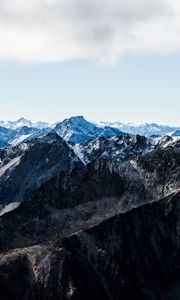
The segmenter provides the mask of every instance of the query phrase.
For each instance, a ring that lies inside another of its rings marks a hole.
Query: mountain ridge
[[[21,118],[16,121],[0,122],[0,147],[4,147],[12,144],[14,145],[22,141],[27,139],[31,139],[37,136],[40,136],[47,132],[54,131],[66,140],[71,141],[76,143],[80,143],[100,136],[113,136],[125,133],[155,138],[159,138],[165,135],[180,136],[180,127],[161,125],[154,123],[148,124],[148,123],[137,125],[130,123],[125,124],[120,122],[98,122],[100,123],[86,121],[83,116],[75,116],[64,120],[61,122],[57,122],[54,124],[50,124],[46,122],[41,121],[34,123],[27,119]],[[3,136],[3,130],[9,130],[8,134],[8,138]],[[26,129],[26,134],[22,134],[23,128]]]

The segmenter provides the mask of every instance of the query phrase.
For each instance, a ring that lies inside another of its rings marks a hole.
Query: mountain
[[[49,178],[46,174],[47,171],[51,176],[55,175],[60,170],[61,162],[60,156],[62,151],[64,152],[63,160],[69,152],[73,153],[74,160],[79,160],[84,165],[92,161],[100,158],[115,161],[113,162],[127,161],[138,155],[154,150],[151,140],[144,138],[146,137],[122,135],[115,137],[100,137],[82,144],[68,144],[60,137],[56,133],[52,132],[47,135],[35,139],[20,143],[15,146],[10,147],[0,150],[0,204],[3,205],[8,204],[11,202],[20,202],[25,198],[30,195],[31,190],[37,188],[41,183]],[[23,134],[32,133],[29,128],[24,127],[20,129]],[[52,168],[54,168],[54,172],[51,172]],[[37,185],[37,183],[40,177],[41,179]],[[66,144],[65,148],[61,147]],[[53,141],[53,144],[48,140]],[[31,187],[35,184],[34,188]]]
[[[74,146],[74,150],[75,152],[83,162],[87,164],[89,162],[98,158],[105,158],[110,160],[115,161],[119,164],[122,161],[130,160],[132,158],[138,155],[142,155],[150,151],[153,151],[156,147],[156,143],[151,139],[141,136],[137,135],[119,134],[118,136],[108,137],[101,137],[75,145]]]
[[[129,300],[134,299],[145,300],[159,299],[168,300],[175,300],[180,298],[179,284],[180,272],[179,266],[180,260],[179,234],[178,229],[180,225],[180,192],[158,202],[147,204],[124,213],[120,213],[103,221],[76,231],[63,237],[56,236],[56,238],[39,244],[14,249],[0,255],[0,287],[2,299],[29,300],[44,299],[53,300],[60,299],[64,300],[71,299],[93,299],[102,300],[115,299]],[[26,235],[29,229],[29,235],[37,231],[36,226],[32,227],[23,226],[21,232]],[[1,230],[8,221],[2,216]],[[39,216],[39,222],[43,223],[44,211]],[[26,222],[25,216],[20,216],[22,221]],[[13,221],[14,215],[10,212]]]
[[[0,122],[0,148],[2,148],[10,145],[14,145],[14,146],[23,141],[31,140],[36,137],[42,136],[51,131],[55,132],[61,137],[65,140],[73,143],[77,144],[91,140],[100,137],[111,137],[115,136],[132,134],[133,135],[139,135],[156,139],[160,138],[165,135],[174,136],[179,136],[180,128],[176,127],[165,126],[156,124],[150,124],[134,125],[130,123],[128,125],[118,122],[111,123],[105,122],[101,122],[98,124],[86,121],[83,116],[75,116],[77,117],[72,117],[61,122],[57,122],[55,125],[51,125],[45,122],[40,121],[33,124],[30,120],[28,120],[21,118],[16,121]]]
[[[100,122],[97,124],[101,127],[108,126],[119,129],[120,130],[127,133],[137,135],[137,134],[140,135],[148,137],[153,136],[161,136],[165,135],[170,134],[177,130],[180,130],[180,127],[176,127],[163,125],[159,125],[155,123],[148,124],[148,123],[138,125],[130,123],[126,124],[119,122]]]
[[[73,118],[67,119],[60,123],[57,123],[54,128],[43,122],[38,122],[33,124],[31,121],[22,118],[14,122],[8,121],[7,123],[1,122],[4,127],[0,127],[0,147],[2,148],[11,145],[16,145],[21,142],[31,140],[36,137],[42,136],[52,131],[57,133],[61,137],[66,140],[71,142],[78,143],[88,140],[92,139],[99,136],[114,136],[122,133],[117,129],[106,126],[102,129],[87,121],[82,117],[71,117]]]
[[[32,127],[23,126],[16,130],[17,134],[17,137],[9,142],[13,146],[17,145],[22,142],[25,142],[33,140],[35,138],[40,137],[47,134],[47,133],[51,132],[51,129],[49,128],[45,128],[41,129]]]
[[[176,136],[180,137],[180,129],[176,130],[175,132],[173,132],[172,136]]]
[[[57,124],[54,129],[55,132],[64,139],[68,141],[70,141],[77,144],[88,140],[93,139],[99,136],[114,136],[123,133],[117,129],[112,128],[107,126],[103,128],[100,128],[93,124],[85,120],[83,116],[75,116],[77,117],[72,117],[68,119],[66,119],[62,122]]]
[[[18,120],[14,121],[0,121],[0,125],[6,128],[13,129],[15,130],[24,126],[29,127],[34,127],[40,129],[41,129],[49,127],[49,123],[45,122],[39,121],[35,123],[31,122],[31,121],[24,118],[19,118]]]
[[[179,148],[180,146],[180,136],[172,135],[166,135],[168,136],[164,136],[161,138],[156,140],[157,147],[165,148],[170,147],[175,147]]]
[[[18,136],[18,133],[15,131],[11,129],[10,129],[0,126],[0,147],[6,147],[10,145],[10,141],[14,139]]]
[[[0,126],[0,148],[4,148],[9,146],[14,145],[14,146],[24,141],[32,140],[33,138],[45,135],[46,134],[52,130],[49,128],[38,129],[38,128],[23,126],[16,129],[12,129]]]
[[[179,286],[180,270],[179,266],[180,250],[179,236],[180,220],[179,212],[180,208],[180,140],[178,136],[168,135],[161,138],[151,138],[138,135],[126,134],[108,127],[99,128],[80,117],[76,117],[64,121],[57,125],[54,130],[42,136],[0,149],[0,295],[2,300],[54,300],[58,299],[67,300],[98,299],[129,300],[133,299],[146,300],[175,300],[180,298]],[[36,134],[36,129],[24,126],[14,131],[20,135]]]
[[[45,138],[37,140],[34,144],[30,143],[29,149],[21,156],[19,148],[14,158],[14,167],[10,161],[11,168],[4,173],[1,177],[0,186],[1,203],[15,202],[25,200],[14,211],[3,215],[1,220],[0,247],[6,247],[10,248],[27,246],[41,241],[50,239],[57,236],[62,236],[85,227],[95,224],[113,216],[119,213],[127,211],[144,204],[156,201],[176,193],[180,190],[180,182],[179,178],[180,170],[180,148],[175,145],[170,147],[153,149],[150,151],[139,151],[144,148],[144,144],[138,140],[130,145],[131,152],[121,159],[111,154],[114,153],[114,146],[109,150],[109,154],[104,157],[103,152],[96,153],[89,163],[85,164],[81,163],[71,147],[57,135],[48,134]],[[108,148],[107,144],[113,142],[107,140],[102,146]],[[17,230],[12,232],[12,228]],[[6,154],[4,160],[7,160]],[[19,160],[17,164],[17,156]]]
[[[3,205],[13,202],[20,202],[23,200],[28,198],[32,193],[35,190],[44,182],[62,170],[70,170],[75,163],[81,163],[72,149],[68,146],[66,142],[55,133],[50,133],[43,137],[37,138],[29,142],[20,144],[15,147],[9,147],[0,151],[0,157],[1,161],[0,168],[0,204]]]
[[[141,136],[125,135],[124,134],[113,137],[101,137],[78,144],[74,144],[71,142],[66,142],[54,132],[52,132],[37,138],[31,140],[0,150],[0,205],[6,205],[12,202],[20,202],[30,196],[32,192],[38,188],[41,184],[56,175],[60,170],[66,157],[73,162],[79,161],[85,167],[90,163],[96,162],[97,164],[101,164],[101,160],[107,161],[110,168],[120,170],[116,172],[130,173],[131,177],[142,178],[142,170],[138,169],[137,162],[138,157],[146,157],[147,154],[152,154],[157,150],[161,151],[171,149],[171,157],[175,151],[179,152],[180,144],[180,138],[168,136],[156,141]],[[26,133],[26,127],[24,133]]]

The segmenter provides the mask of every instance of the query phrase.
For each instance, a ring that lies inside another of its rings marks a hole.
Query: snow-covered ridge
[[[154,123],[149,124],[149,123],[140,124],[128,123],[127,124],[119,122],[104,122],[100,121],[100,122],[96,124],[101,127],[108,126],[119,129],[119,130],[132,134],[137,134],[142,135],[147,137],[154,136],[163,136],[169,134],[169,135],[174,134],[175,134],[176,131],[176,134],[180,135],[180,127],[176,127],[165,125],[161,125]],[[179,134],[178,132],[179,130]]]
[[[0,121],[0,148],[9,147],[7,146],[13,145],[14,146],[22,142],[25,142],[44,135],[51,131],[56,133],[65,140],[77,144],[91,140],[100,137],[110,137],[124,135],[128,134],[135,135],[139,135],[156,139],[160,138],[165,135],[175,136],[176,137],[180,136],[180,127],[175,127],[160,125],[154,123],[150,124],[146,123],[137,125],[132,123],[125,124],[120,122],[103,122],[95,123],[87,121],[83,116],[76,116],[65,120],[61,122],[58,122],[53,125],[41,121],[34,123],[27,119],[21,118],[16,121]]]
[[[180,134],[180,126],[176,126],[162,125],[155,123],[136,123],[125,123],[117,121],[118,122],[109,122],[101,121],[99,122],[89,122],[88,126],[92,126],[91,127],[95,126],[101,128],[108,127],[115,128],[124,132],[126,132],[132,134],[138,134],[146,136],[155,135],[160,135],[160,136],[172,133],[173,134]],[[86,131],[87,127],[87,122],[84,118],[83,116],[76,116],[70,118],[63,121],[58,121],[52,124],[42,121],[33,122],[27,119],[23,118],[21,118],[15,121],[0,121],[0,126],[7,128],[16,130],[24,126],[36,128],[41,129],[49,127],[50,128],[54,129],[57,125],[60,126],[60,124],[67,124],[67,123],[76,128],[80,126],[80,127],[84,126],[84,131]],[[63,132],[60,134],[64,134]]]
[[[36,122],[35,123],[31,121],[24,118],[21,118],[15,121],[0,121],[0,126],[2,126],[9,129],[13,129],[15,130],[20,128],[24,126],[38,128],[38,129],[42,129],[50,126],[51,125],[47,122],[40,121]]]

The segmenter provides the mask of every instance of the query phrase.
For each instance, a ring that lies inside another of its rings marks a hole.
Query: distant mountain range
[[[15,130],[20,128],[24,126],[29,127],[31,127],[40,129],[45,128],[50,126],[50,124],[46,122],[40,121],[34,123],[29,120],[28,120],[24,118],[19,118],[18,120],[14,121],[0,121],[0,126]]]
[[[137,134],[148,137],[153,136],[162,136],[167,134],[171,134],[174,132],[179,130],[180,128],[180,127],[175,127],[171,126],[161,125],[154,123],[149,124],[147,123],[138,125],[130,123],[126,124],[119,122],[99,122],[98,125],[103,127],[105,126],[109,126],[131,134]]]
[[[72,117],[61,122],[57,122],[56,124],[50,124],[46,122],[39,121],[34,123],[27,119],[21,118],[16,121],[0,121],[0,147],[6,147],[10,145],[16,145],[20,142],[30,140],[36,137],[42,136],[47,133],[52,131],[57,133],[61,137],[67,141],[70,141],[77,144],[83,142],[99,137],[110,137],[130,133],[128,134],[141,135],[147,137],[158,138],[165,135],[180,136],[180,127],[174,127],[155,124],[144,124],[138,125],[130,124],[126,124],[118,122],[103,122],[95,123],[85,120],[83,116],[75,116],[77,117]]]

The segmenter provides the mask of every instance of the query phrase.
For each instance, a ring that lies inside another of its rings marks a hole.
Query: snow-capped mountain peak
[[[99,127],[92,123],[86,120],[85,120],[83,116],[75,116],[77,117],[72,117],[68,119],[65,119],[63,122],[59,123],[55,126],[54,131],[63,138],[68,141],[70,141],[76,143],[74,144],[83,142],[96,138],[100,136],[112,136],[119,135],[123,134],[120,130],[106,126],[102,127],[104,128]]]

